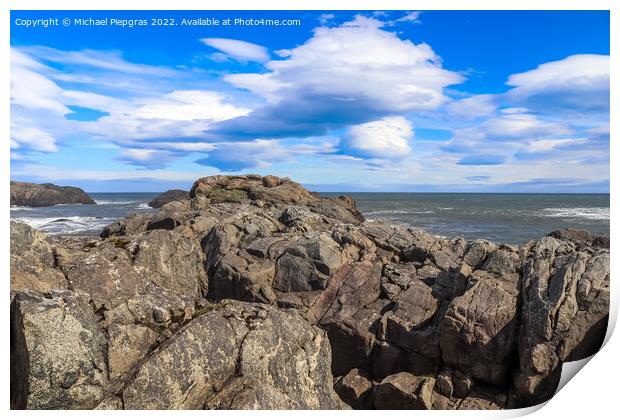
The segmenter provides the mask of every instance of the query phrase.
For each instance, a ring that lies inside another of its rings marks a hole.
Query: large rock
[[[364,261],[364,262],[346,264],[336,273],[332,276],[326,288],[312,306],[309,312],[311,321],[326,324],[346,319],[354,315],[357,311],[378,298],[380,293],[380,287],[381,265]]]
[[[131,253],[124,248],[126,242],[120,242],[114,239],[93,243],[75,243],[69,237],[61,247],[56,247],[57,261],[58,267],[62,270],[72,290],[82,291],[89,295],[97,309],[106,305],[113,305],[145,290],[148,283],[148,278],[137,271],[133,265]]]
[[[358,224],[364,220],[355,207],[354,201],[346,198],[322,198],[318,194],[309,192],[299,184],[292,181],[287,178],[279,178],[272,176],[262,177],[258,175],[245,175],[243,176],[212,176],[199,179],[193,185],[189,194],[191,198],[199,202],[212,204],[221,203],[242,203],[259,202],[277,205],[295,204],[308,206],[312,211],[344,222]]]
[[[595,249],[575,247],[574,241],[564,242],[551,237],[546,237],[530,245],[522,276],[523,288],[521,313],[522,321],[519,336],[519,351],[520,371],[515,380],[515,392],[523,404],[533,405],[549,399],[554,393],[560,377],[562,363],[589,357],[598,351],[606,334],[609,306],[609,270],[610,258],[608,250],[604,248]]]
[[[34,230],[25,224],[11,221],[10,226],[10,272],[11,296],[20,291],[27,289],[46,293],[52,289],[68,289],[68,282],[64,275],[56,266],[56,260],[53,247],[48,238],[44,233]]]
[[[510,370],[515,351],[514,338],[518,326],[517,322],[518,312],[517,305],[519,294],[519,275],[515,272],[502,276],[479,270],[472,274],[473,286],[462,295],[452,300],[442,321],[440,342],[443,361],[448,365],[470,374],[474,377],[497,385],[506,385],[510,377]]]
[[[368,406],[367,402],[371,393],[373,388],[373,384],[365,371],[358,369],[353,369],[344,376],[340,378],[334,386],[335,390],[343,401],[352,407],[358,409],[365,408]]]
[[[432,395],[436,380],[432,377],[416,376],[406,372],[402,372],[387,377],[381,383],[377,385],[376,395],[374,403],[375,408],[385,410],[409,409],[412,410],[427,410],[432,408]]]
[[[385,327],[382,338],[396,346],[379,347],[376,351],[380,353],[376,357],[386,357],[393,360],[390,364],[394,365],[393,369],[400,366],[418,374],[427,374],[433,372],[438,364],[441,357],[439,342],[439,323],[435,316],[439,309],[439,301],[430,287],[420,280],[415,278],[410,284],[409,288],[398,296],[393,310],[385,314],[383,320]],[[383,371],[389,374],[389,369]]]
[[[265,305],[227,302],[223,307],[196,318],[150,357],[139,369],[123,392],[124,408],[129,409],[165,409],[226,408],[241,409],[256,408],[279,409],[333,409],[343,407],[331,387],[332,379],[330,369],[329,345],[324,332],[310,325],[294,312],[284,312]]]
[[[107,238],[113,236],[120,236],[129,235],[145,231],[148,222],[152,216],[150,213],[132,213],[126,217],[110,224],[104,227],[100,235],[103,238]]]
[[[160,208],[166,204],[176,201],[180,201],[189,199],[189,193],[186,191],[177,189],[173,189],[164,192],[148,202],[148,205],[153,208]]]
[[[55,291],[45,295],[35,292],[26,291],[16,295],[11,306],[11,407],[17,409],[93,409],[104,397],[109,384],[106,363],[106,338],[98,323],[100,318],[95,314],[86,294],[67,291]]]
[[[587,231],[576,229],[568,228],[566,229],[562,229],[552,232],[548,235],[557,239],[565,241],[570,241],[577,244],[584,244],[595,247],[605,248],[609,249],[610,245],[610,239],[608,235],[598,234],[591,233]]]
[[[371,355],[376,345],[378,329],[382,314],[389,302],[382,300],[377,300],[362,308],[353,314],[342,318],[322,320],[321,327],[327,330],[332,350],[332,372],[336,375],[341,375],[354,368],[361,368],[368,371],[371,366]]]
[[[40,184],[12,181],[10,182],[10,204],[18,206],[41,207],[62,204],[96,204],[94,200],[85,193],[82,189],[68,186],[60,186],[48,183]]]
[[[133,264],[136,270],[148,277],[151,282],[161,287],[171,291],[199,298],[207,294],[208,288],[208,281],[204,266],[204,255],[199,243],[187,232],[180,230],[169,231],[165,230],[157,230],[139,236],[126,246],[132,254]]]

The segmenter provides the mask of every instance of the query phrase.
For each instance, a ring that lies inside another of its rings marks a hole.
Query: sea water
[[[449,237],[461,236],[468,240],[484,238],[500,243],[521,244],[561,228],[576,228],[609,235],[610,215],[609,194],[483,194],[461,193],[330,193],[325,195],[334,196],[345,194],[352,196],[356,201],[358,208],[367,220],[382,220],[392,224],[420,227],[434,234]],[[159,194],[153,193],[90,193],[97,205],[61,205],[41,208],[11,207],[11,219],[22,221],[40,230],[53,234],[79,234],[98,235],[104,226],[132,213],[154,211],[146,203]]]

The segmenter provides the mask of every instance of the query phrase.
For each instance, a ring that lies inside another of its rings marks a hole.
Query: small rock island
[[[97,204],[92,198],[80,188],[68,186],[60,186],[49,183],[40,184],[23,182],[11,181],[10,186],[10,202],[11,206],[41,207],[63,204]]]

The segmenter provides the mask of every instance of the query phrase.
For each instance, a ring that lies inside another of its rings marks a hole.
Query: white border
[[[616,217],[618,207],[618,158],[620,154],[620,138],[617,134],[619,117],[618,112],[620,95],[612,95],[618,92],[618,45],[620,22],[620,2],[612,0],[434,0],[386,0],[382,1],[358,0],[242,0],[208,1],[176,0],[172,1],[154,0],[141,2],[122,0],[93,1],[65,0],[0,0],[0,67],[2,96],[0,102],[0,138],[5,139],[5,146],[0,148],[2,181],[1,188],[1,206],[4,222],[1,226],[3,251],[0,260],[4,274],[4,321],[0,323],[0,333],[5,339],[1,349],[3,378],[0,394],[4,402],[3,409],[9,410],[9,324],[8,319],[9,271],[9,158],[10,118],[9,111],[10,89],[10,59],[9,48],[10,32],[9,15],[11,10],[241,10],[611,10],[611,68],[612,72],[611,131],[611,231],[612,249],[617,249],[619,244]],[[313,419],[316,415],[333,418],[376,418],[379,414],[407,418],[411,417],[472,419],[517,417],[535,411],[531,418],[566,417],[610,418],[617,411],[616,402],[619,398],[617,384],[619,373],[620,342],[617,336],[609,338],[617,320],[618,306],[617,279],[619,270],[615,250],[612,256],[612,306],[610,310],[610,326],[605,347],[551,400],[539,411],[538,408],[497,412],[466,411],[448,412],[395,412],[383,414],[376,412],[298,412],[248,411],[199,413],[195,412],[89,412],[88,416],[103,418],[131,416],[157,418],[208,416],[232,418],[264,416],[286,418],[292,415],[297,419]],[[10,416],[27,417],[43,415],[52,418],[83,417],[85,412],[9,412]]]

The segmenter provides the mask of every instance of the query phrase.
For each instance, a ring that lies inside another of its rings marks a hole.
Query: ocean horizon
[[[325,196],[349,195],[355,199],[358,209],[368,221],[379,220],[394,224],[421,228],[433,234],[449,238],[461,236],[468,240],[483,238],[499,243],[522,244],[562,228],[575,228],[609,235],[610,195],[603,193],[453,193],[429,192],[320,192]],[[53,235],[98,235],[105,226],[132,213],[156,211],[146,204],[159,193],[142,192],[96,193],[90,192],[90,196],[96,201],[97,205],[60,205],[40,208],[11,206],[11,219],[26,223],[35,228]]]

